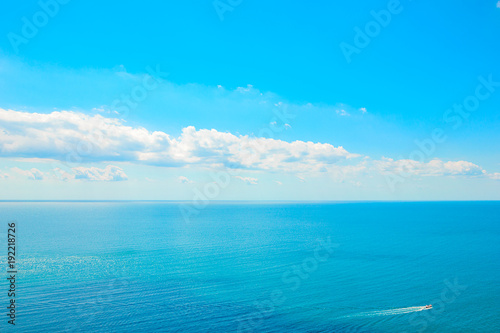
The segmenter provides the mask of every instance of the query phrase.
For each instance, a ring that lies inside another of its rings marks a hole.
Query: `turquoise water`
[[[7,221],[17,220],[18,258],[16,332],[365,332],[500,332],[500,202],[492,202],[261,204],[213,204],[202,210],[188,223],[182,218],[178,203],[114,202],[71,203],[0,203],[2,221],[0,226],[1,272],[5,266]],[[11,331],[7,321],[7,280],[2,277],[0,285],[1,318],[0,331]],[[433,303],[434,309],[422,310],[424,305]]]

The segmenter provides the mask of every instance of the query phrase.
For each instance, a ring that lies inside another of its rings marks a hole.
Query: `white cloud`
[[[350,114],[346,111],[343,109],[340,109],[336,110],[336,113],[341,116],[350,116]]]
[[[342,182],[348,179],[356,179],[363,173],[369,171],[369,166],[368,161],[364,160],[359,163],[355,165],[351,165],[335,166],[331,167],[329,170],[325,170],[331,175],[333,180],[337,182]]]
[[[363,114],[367,113],[367,109],[363,107],[359,109],[362,113]]]
[[[282,182],[275,180],[274,182],[277,184],[281,186],[282,184]]]
[[[498,1],[496,7],[499,8],[500,8],[500,1]]]
[[[67,181],[70,180],[75,179],[75,175],[67,172],[59,168],[58,168],[53,169],[53,170],[57,178],[63,181]]]
[[[340,146],[336,147],[327,143],[317,143],[301,141],[287,142],[279,140],[236,135],[230,133],[204,129],[198,130],[191,126],[184,128],[180,137],[174,138],[166,133],[159,131],[152,132],[142,127],[136,128],[124,125],[120,120],[99,115],[91,116],[76,112],[59,111],[48,114],[32,113],[0,109],[0,152],[6,157],[20,157],[54,159],[65,161],[70,160],[76,163],[102,161],[128,161],[145,164],[165,166],[179,166],[191,164],[246,169],[295,172],[313,172],[342,161],[359,156],[349,152]]]
[[[493,174],[489,174],[488,177],[495,180],[500,180],[500,173],[491,173]]]
[[[391,173],[405,175],[430,176],[479,176],[486,175],[486,171],[477,165],[467,161],[452,161],[444,162],[438,159],[432,160],[426,163],[407,159],[395,160],[388,158],[384,158],[379,161],[374,161],[375,168],[382,173]]]
[[[301,141],[288,142],[280,140],[237,135],[231,133],[205,129],[197,130],[191,126],[184,128],[180,136],[174,137],[160,131],[150,131],[144,128],[128,126],[118,119],[105,117],[99,114],[91,116],[76,112],[58,111],[46,114],[24,112],[0,109],[0,152],[3,157],[11,157],[24,162],[39,162],[70,161],[77,167],[63,171],[55,168],[51,175],[63,180],[79,179],[112,181],[128,179],[121,168],[109,165],[104,169],[81,167],[84,162],[116,162],[125,161],[140,164],[164,166],[183,166],[188,165],[211,168],[225,168],[247,170],[295,173],[304,182],[303,176],[318,173],[330,173],[335,180],[354,179],[361,173],[383,174],[388,172],[421,176],[486,176],[496,180],[497,174],[489,174],[476,164],[465,161],[442,161],[437,159],[424,163],[406,159],[396,160],[385,158],[378,161],[364,160],[356,164],[348,163],[351,159],[361,156],[349,152],[341,146],[336,147],[330,144]],[[27,170],[18,169],[17,172],[31,179],[39,180],[48,177],[37,169]]]
[[[235,178],[242,180],[244,182],[249,185],[257,185],[258,183],[258,179],[256,178],[249,177],[235,176]]]
[[[42,158],[27,158],[19,157],[21,158],[17,158],[14,160],[18,162],[31,163],[54,163],[58,161],[54,159]]]
[[[180,183],[187,184],[191,184],[195,182],[191,180],[184,176],[179,176],[178,179]]]
[[[15,167],[11,169],[11,170],[17,173],[26,177],[30,180],[42,180],[45,178],[45,174],[39,170],[35,168],[33,168],[29,170],[23,170],[19,168]]]
[[[13,171],[32,180],[37,180],[56,179],[64,181],[75,180],[104,181],[116,181],[127,180],[128,178],[121,168],[113,165],[109,165],[102,169],[95,167],[75,167],[70,169],[69,172],[59,168],[55,168],[48,172],[43,172],[35,168],[29,170],[25,170],[15,167],[11,169]]]
[[[252,92],[256,89],[253,89],[253,85],[249,84],[247,84],[247,87],[238,87],[237,86],[236,91],[243,94]]]
[[[482,175],[487,173],[479,166],[473,163],[466,161],[453,161],[443,162],[439,160],[434,160],[427,163],[432,167],[439,169],[443,169],[443,175],[456,175],[473,176],[477,176]]]
[[[7,179],[11,176],[9,174],[5,173],[0,170],[0,180],[3,179]]]
[[[93,181],[120,181],[127,180],[128,178],[121,168],[113,165],[107,165],[104,169],[100,169],[96,167],[76,167],[71,169],[74,173],[74,179],[79,179]]]

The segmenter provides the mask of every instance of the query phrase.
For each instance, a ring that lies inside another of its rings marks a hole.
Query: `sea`
[[[215,202],[193,209],[190,202],[0,202],[0,332],[351,332],[500,332],[500,201],[475,201],[471,202]],[[8,238],[15,238],[15,255],[8,258]],[[12,281],[9,271],[13,269],[15,297],[8,296]],[[12,320],[11,299],[15,301],[14,324],[7,322]],[[10,231],[8,223],[15,223],[15,235]]]

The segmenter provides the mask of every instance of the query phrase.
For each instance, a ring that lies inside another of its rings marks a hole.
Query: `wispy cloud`
[[[451,161],[445,162],[438,159],[434,159],[426,163],[407,159],[399,160],[395,160],[388,158],[384,158],[379,161],[374,161],[375,168],[379,170],[382,173],[390,173],[421,176],[480,176],[487,175],[487,172],[479,166],[473,163],[466,161]]]
[[[249,185],[257,185],[258,183],[258,179],[256,178],[249,177],[235,176],[235,178],[242,180],[244,182]]]
[[[496,172],[496,173],[489,174],[488,176],[492,179],[496,180],[500,180],[500,173]]]
[[[53,163],[58,161],[54,159],[44,158],[30,158],[18,157],[20,158],[15,158],[16,163],[17,162],[30,163]]]
[[[336,110],[336,113],[341,116],[350,116],[350,115],[347,111],[343,109],[338,109],[340,110]]]
[[[95,167],[76,167],[71,169],[74,173],[74,178],[77,179],[93,181],[120,181],[127,180],[128,178],[121,168],[113,165],[109,165],[102,169]]]
[[[25,177],[30,180],[58,180],[67,181],[74,180],[97,181],[117,181],[128,180],[127,176],[121,168],[113,165],[109,165],[102,169],[95,167],[83,167],[83,166],[71,168],[68,172],[60,168],[55,168],[49,171],[43,172],[35,168],[24,170],[17,167],[12,168],[11,170]]]
[[[178,179],[180,183],[185,184],[191,184],[195,182],[191,180],[184,176],[179,176]]]
[[[46,177],[44,173],[39,170],[35,168],[33,168],[29,170],[23,170],[19,168],[15,167],[11,170],[25,177],[30,180],[42,180]]]
[[[74,180],[75,179],[75,175],[59,168],[56,168],[52,170],[56,176],[56,178],[61,180],[64,181]]]

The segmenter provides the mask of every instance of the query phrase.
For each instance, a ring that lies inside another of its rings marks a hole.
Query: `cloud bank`
[[[223,167],[259,170],[301,172],[319,170],[333,164],[360,156],[349,152],[341,146],[337,147],[327,143],[317,143],[301,141],[288,142],[265,138],[255,138],[207,129],[197,130],[191,126],[184,128],[181,135],[176,138],[162,131],[149,131],[145,128],[125,126],[119,119],[104,117],[100,115],[89,116],[82,113],[67,111],[59,111],[46,114],[24,112],[0,109],[0,151],[3,157],[46,158],[75,163],[90,162],[104,162],[124,161],[163,166],[175,166],[196,165],[212,167]],[[86,173],[76,176],[93,178],[91,174]]]
[[[477,165],[467,161],[452,161],[444,162],[438,159],[434,159],[426,163],[407,159],[399,160],[395,160],[388,158],[383,158],[382,160],[374,162],[375,167],[383,174],[393,173],[392,174],[419,176],[480,176],[487,175],[487,172]]]
[[[336,147],[330,144],[299,141],[288,142],[276,139],[253,137],[205,129],[198,130],[192,126],[185,127],[180,136],[174,137],[162,131],[150,131],[145,128],[128,126],[119,119],[70,111],[57,111],[46,114],[0,109],[0,152],[2,157],[19,158],[26,161],[43,159],[59,161],[71,167],[65,171],[60,168],[51,170],[61,180],[118,181],[129,179],[124,171],[117,166],[109,165],[102,168],[80,166],[85,163],[110,162],[129,162],[139,164],[169,167],[197,166],[207,168],[226,168],[251,171],[265,171],[277,173],[293,173],[302,180],[304,174],[327,173],[339,180],[358,177],[363,174],[418,176],[455,176],[500,178],[499,173],[489,174],[477,164],[466,161],[442,161],[436,158],[426,163],[407,159],[395,160],[388,158],[373,160],[366,156],[349,152],[341,146]],[[32,180],[41,180],[52,177],[36,169],[24,170],[13,168],[16,173]],[[249,177],[237,177],[246,184],[257,185],[258,179]],[[181,183],[191,183],[189,179],[182,176],[178,178]],[[0,179],[8,177],[0,174]]]
[[[127,180],[128,177],[120,167],[109,165],[102,169],[95,167],[78,167],[72,168],[69,172],[59,168],[55,168],[47,172],[43,172],[35,168],[28,170],[23,170],[16,167],[12,168],[13,171],[29,180],[40,180],[49,179],[66,181],[73,180],[100,181],[120,181]]]
[[[13,171],[20,175],[25,176],[27,179],[32,180],[43,180],[45,177],[44,173],[39,170],[35,168],[33,168],[29,170],[23,170],[19,168],[15,167],[11,169]]]

